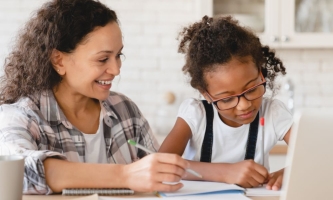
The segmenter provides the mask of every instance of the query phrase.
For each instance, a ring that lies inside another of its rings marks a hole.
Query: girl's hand
[[[185,176],[186,172],[185,170],[189,167],[189,163],[178,155],[174,154],[160,153],[154,153],[156,154],[151,154],[135,162],[125,166],[123,173],[125,177],[125,183],[127,187],[136,191],[141,192],[164,191],[175,191],[184,186],[180,183],[172,184],[162,183],[165,182],[178,182]]]
[[[266,186],[266,189],[271,190],[279,190],[281,188],[282,184],[283,177],[284,171],[284,169],[282,169],[280,170],[270,174],[270,177],[268,182]]]
[[[227,179],[226,179],[228,183],[236,184],[242,187],[248,188],[255,187],[259,186],[259,185],[263,184],[268,177],[268,172],[266,168],[261,165],[256,163],[252,160],[246,160],[233,164],[231,164],[230,169],[227,173],[228,173]]]

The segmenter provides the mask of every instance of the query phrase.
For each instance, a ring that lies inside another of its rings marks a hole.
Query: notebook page
[[[236,194],[238,193],[232,194],[227,194],[217,194],[199,195],[183,196],[169,197],[165,197],[165,199],[174,200],[203,200],[207,199],[212,200],[220,200],[224,199],[231,200],[251,200],[243,194]],[[98,197],[98,200],[121,200],[130,199],[135,200],[133,199],[147,200],[151,200],[155,199],[157,200],[161,200],[161,198],[156,196],[150,195],[144,195],[136,194],[135,196],[129,197],[124,196],[120,197],[110,196],[102,196]]]
[[[280,196],[281,194],[281,190],[276,191],[272,190],[270,190],[266,189],[266,185],[263,185],[265,186],[254,188],[247,188],[245,192],[246,196]]]
[[[228,184],[219,182],[199,181],[189,181],[181,180],[181,182],[184,186],[180,190],[173,192],[159,192],[160,195],[170,197],[175,196],[192,195],[205,193],[220,192],[231,192],[235,191],[235,192],[239,193],[239,191],[244,191],[245,189],[233,184]]]

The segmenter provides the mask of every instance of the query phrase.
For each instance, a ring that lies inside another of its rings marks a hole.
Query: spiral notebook
[[[73,188],[69,189],[63,189],[62,191],[62,195],[76,196],[79,195],[90,195],[95,194],[108,196],[111,195],[133,195],[134,193],[134,191],[130,189],[126,188],[86,188]]]

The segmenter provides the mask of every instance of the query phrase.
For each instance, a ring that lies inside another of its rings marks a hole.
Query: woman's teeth
[[[112,81],[95,81],[98,83],[102,85],[107,85],[111,84]]]

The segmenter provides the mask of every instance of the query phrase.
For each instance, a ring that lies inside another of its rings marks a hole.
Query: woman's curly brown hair
[[[217,66],[229,62],[233,57],[240,58],[247,56],[251,56],[260,73],[262,72],[268,83],[269,87],[273,90],[274,86],[273,82],[278,73],[286,74],[285,67],[279,58],[275,57],[275,53],[270,50],[268,46],[262,46],[258,37],[251,31],[239,25],[237,21],[228,16],[227,17],[211,18],[204,16],[201,21],[184,28],[178,37],[181,41],[179,47],[179,52],[186,54],[186,62],[183,68],[184,73],[189,73],[191,78],[190,83],[192,87],[202,92],[206,91],[207,85],[204,79],[204,73],[213,71]]]
[[[6,103],[14,103],[21,97],[25,96],[29,97],[35,94],[41,94],[42,90],[53,89],[62,79],[52,66],[50,59],[51,54],[54,49],[69,53],[73,51],[79,43],[83,41],[86,35],[92,31],[97,27],[104,26],[110,22],[118,22],[116,13],[108,8],[100,2],[92,0],[54,0],[45,3],[27,23],[20,33],[11,53],[7,57],[5,61],[4,68],[5,74],[1,77],[0,90],[0,105]]]

